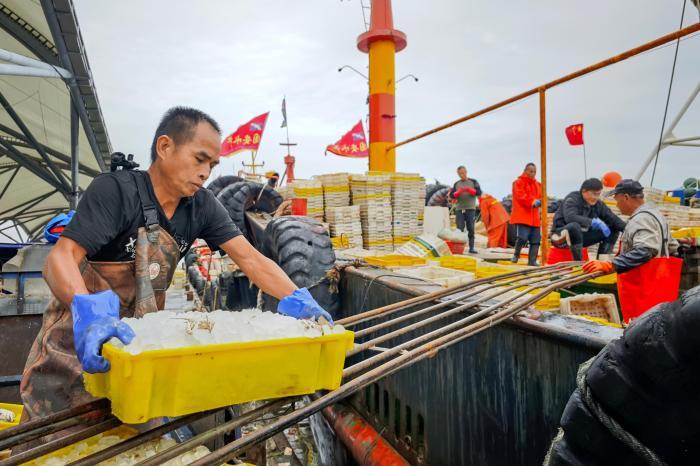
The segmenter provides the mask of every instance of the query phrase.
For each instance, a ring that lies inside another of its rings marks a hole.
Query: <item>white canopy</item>
[[[0,243],[18,239],[18,229],[23,230],[21,236],[32,238],[40,234],[47,221],[57,213],[68,209],[72,193],[71,172],[71,99],[75,106],[79,168],[78,184],[80,190],[84,189],[94,176],[109,169],[111,147],[100,108],[78,24],[71,0],[0,0],[0,106],[0,182]],[[53,75],[58,77],[36,77]]]

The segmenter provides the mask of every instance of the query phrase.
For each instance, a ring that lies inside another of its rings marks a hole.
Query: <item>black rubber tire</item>
[[[207,188],[216,196],[226,187],[234,183],[244,181],[244,179],[238,176],[230,175],[226,175],[217,178],[210,182]]]
[[[245,220],[245,212],[249,210],[256,210],[268,213],[274,213],[277,208],[282,202],[282,196],[276,191],[267,186],[257,183],[242,181],[231,184],[226,187],[218,194],[217,198],[227,210],[230,217],[243,234],[248,237],[247,226]],[[260,189],[264,189],[263,193],[260,196]]]
[[[436,206],[449,207],[449,201],[447,195],[449,188],[447,187],[436,190],[430,198],[427,204],[429,206]]]
[[[433,194],[437,191],[444,188],[447,188],[447,186],[443,184],[437,183],[433,184],[430,184],[426,185],[425,205],[428,205],[428,203]]]
[[[265,255],[277,263],[298,287],[306,287],[319,304],[335,318],[338,314],[340,303],[339,294],[330,292],[327,280],[322,280],[328,270],[334,266],[336,259],[327,230],[316,220],[308,217],[288,216],[273,220],[266,226],[262,250]],[[275,311],[279,302],[270,296],[263,294],[263,309]]]

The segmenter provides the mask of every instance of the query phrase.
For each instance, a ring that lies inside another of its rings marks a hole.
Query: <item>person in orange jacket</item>
[[[540,223],[540,211],[542,191],[541,184],[535,179],[536,173],[536,167],[534,163],[528,163],[525,167],[524,172],[512,183],[512,209],[510,223],[516,227],[516,240],[514,256],[511,261],[516,264],[519,259],[521,250],[524,245],[529,243],[528,265],[535,266],[541,240]]]
[[[498,247],[503,248],[507,248],[507,236],[509,217],[508,213],[502,205],[500,201],[488,194],[482,194],[479,201],[479,205],[481,214],[481,219],[488,233],[488,239],[487,248],[493,248]]]

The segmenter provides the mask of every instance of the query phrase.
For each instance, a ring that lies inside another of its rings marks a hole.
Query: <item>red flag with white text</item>
[[[341,156],[355,158],[369,157],[368,147],[361,119],[351,130],[338,140],[335,144],[327,146],[326,151]]]
[[[269,111],[252,119],[243,125],[239,126],[237,130],[223,140],[220,152],[220,156],[230,156],[243,150],[250,150],[257,151],[259,147],[260,142],[266,123]]]

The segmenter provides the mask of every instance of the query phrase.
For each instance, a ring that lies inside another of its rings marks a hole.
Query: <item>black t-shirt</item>
[[[202,238],[213,249],[241,234],[225,209],[208,189],[200,189],[194,196],[181,199],[172,218],[169,221],[156,199],[150,179],[146,171],[121,171],[98,175],[88,187],[83,195],[73,218],[64,231],[63,236],[70,238],[86,249],[88,260],[113,262],[118,261],[129,261],[135,259],[135,248],[138,228],[145,226],[144,216],[134,176],[144,177],[150,195],[158,210],[159,224],[177,241],[181,255],[187,251],[195,239]]]

